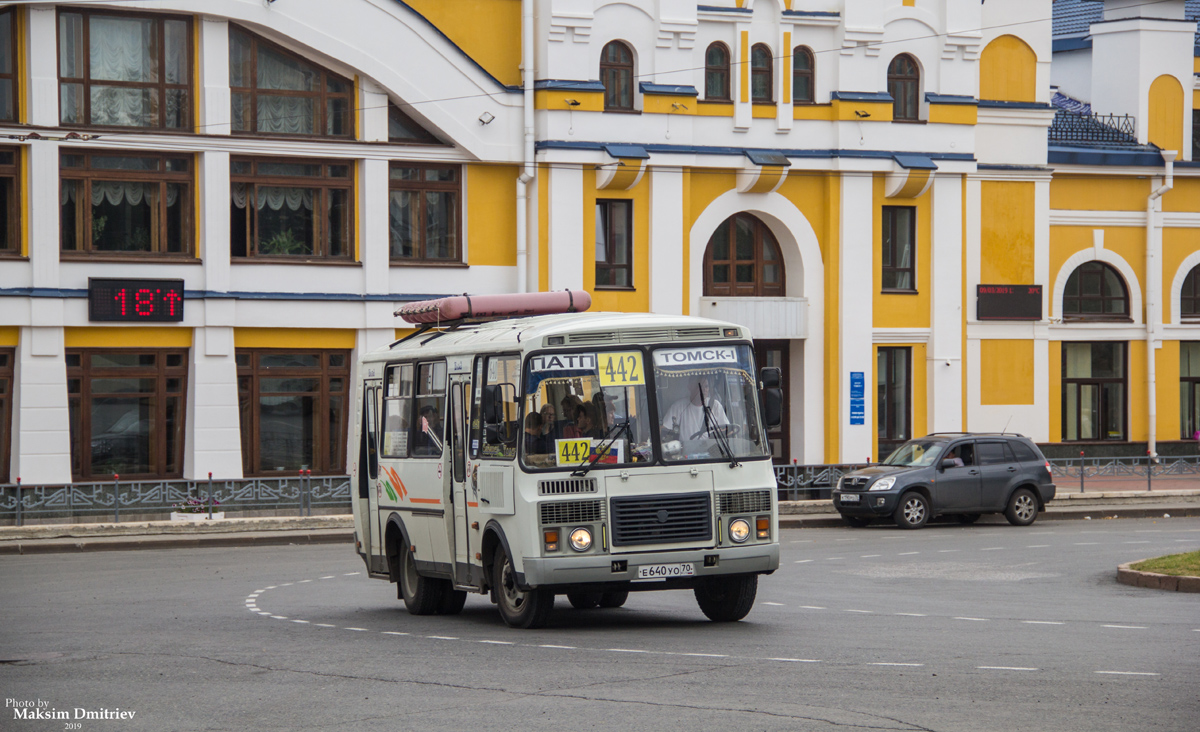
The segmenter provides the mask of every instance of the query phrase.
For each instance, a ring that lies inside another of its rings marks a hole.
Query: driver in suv
[[[846,473],[839,481],[832,494],[834,505],[847,523],[858,528],[877,518],[891,516],[901,528],[920,529],[934,515],[954,515],[964,524],[974,523],[983,513],[1003,513],[1011,524],[1021,526],[1031,525],[1055,494],[1050,465],[1032,440],[1020,435],[985,433],[953,433],[930,435],[905,442],[882,463]]]

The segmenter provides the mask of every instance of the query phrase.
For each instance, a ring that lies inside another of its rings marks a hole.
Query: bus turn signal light
[[[770,516],[761,516],[756,519],[756,531],[758,539],[769,539],[769,532]]]
[[[558,530],[548,530],[544,532],[545,551],[557,551],[558,547]]]

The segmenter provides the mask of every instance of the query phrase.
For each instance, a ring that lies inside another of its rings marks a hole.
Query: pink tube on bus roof
[[[471,318],[517,317],[587,311],[591,304],[590,295],[581,289],[548,292],[469,296],[464,295],[407,303],[396,310],[395,315],[412,324],[427,324]]]

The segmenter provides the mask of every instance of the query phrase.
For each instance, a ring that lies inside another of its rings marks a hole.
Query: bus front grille
[[[597,492],[597,483],[595,478],[586,477],[584,478],[572,478],[541,480],[538,485],[540,495],[559,495]]]
[[[709,493],[616,497],[611,499],[612,529],[612,542],[614,546],[621,546],[707,541],[712,540],[712,505]]]
[[[723,515],[757,513],[769,513],[771,508],[770,490],[756,490],[754,491],[746,491],[719,493],[718,498],[719,514]]]
[[[542,525],[576,524],[601,522],[604,518],[604,503],[602,499],[545,502],[540,505],[540,517]]]

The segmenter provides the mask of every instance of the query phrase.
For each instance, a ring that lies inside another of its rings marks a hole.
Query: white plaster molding
[[[977,113],[977,124],[1032,126],[1049,128],[1052,123],[1055,113],[1053,109],[1021,109],[979,106]]]
[[[1130,312],[1134,326],[1141,325],[1144,321],[1142,311],[1143,300],[1140,283],[1133,269],[1123,257],[1109,250],[1093,246],[1076,252],[1065,261],[1055,277],[1051,312],[1052,318],[1061,321],[1062,315],[1062,300],[1067,280],[1072,272],[1082,264],[1092,261],[1102,261],[1114,267],[1123,277],[1129,294]],[[1101,324],[1085,323],[1072,323],[1064,325],[1071,328],[1083,326],[1102,325],[1106,330],[1121,327],[1110,322]]]
[[[551,17],[548,38],[550,42],[562,43],[569,39],[578,44],[585,44],[590,41],[591,31],[594,18],[592,14],[562,13],[554,13]]]
[[[930,342],[931,334],[931,329],[927,328],[874,328],[872,332],[872,342],[876,344],[904,344],[915,343],[926,344]]]
[[[1107,228],[1116,227],[1131,227],[1144,228],[1146,224],[1145,211],[1095,211],[1050,209],[1049,214],[1051,226],[1073,226],[1092,227],[1099,226]],[[1197,215],[1197,225],[1200,226],[1200,215]]]
[[[1173,277],[1170,293],[1171,315],[1170,324],[1175,325],[1182,325],[1181,314],[1181,292],[1184,281],[1193,268],[1200,267],[1200,251],[1195,251],[1188,255],[1183,261]]]

